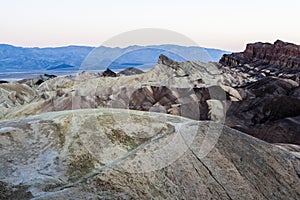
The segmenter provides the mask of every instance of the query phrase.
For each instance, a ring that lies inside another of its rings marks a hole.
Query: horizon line
[[[169,43],[155,44],[144,45],[134,44],[122,47],[123,46],[108,46],[102,45],[98,46],[79,44],[57,45],[59,46],[25,46],[7,43],[0,43],[0,45],[5,45],[14,47],[18,48],[37,49],[49,49],[60,48],[75,47],[79,47],[98,48],[103,47],[108,48],[115,49],[113,48],[125,49],[131,47],[143,47],[158,46],[162,46],[166,45],[173,46],[185,47],[189,48],[194,47],[206,49],[215,50],[219,50],[229,52],[235,52],[230,50],[214,47],[207,47],[192,45],[173,44]]]

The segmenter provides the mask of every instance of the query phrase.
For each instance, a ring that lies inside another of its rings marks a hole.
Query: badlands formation
[[[0,163],[0,199],[177,199],[300,199],[300,161],[299,157],[300,131],[299,46],[279,41],[272,44],[257,43],[248,45],[245,52],[223,56],[219,63],[185,62],[176,62],[163,55],[159,57],[158,64],[146,73],[133,69],[117,74],[109,70],[102,73],[94,72],[83,72],[75,76],[57,77],[47,75],[15,82],[0,84]]]

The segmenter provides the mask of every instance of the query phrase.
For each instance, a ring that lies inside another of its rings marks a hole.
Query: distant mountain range
[[[113,48],[101,46],[97,48],[85,46],[73,46],[49,48],[25,48],[4,44],[0,44],[0,72],[17,72],[40,71],[59,71],[90,70],[101,70],[105,68],[120,69],[130,67],[137,67],[142,68],[154,66],[157,62],[159,55],[163,53],[173,59],[180,61],[192,60],[205,62],[214,61],[219,61],[222,55],[229,52],[217,49],[213,49],[198,47],[189,47],[174,45],[163,45],[141,46],[131,46],[124,48]]]
[[[27,48],[17,47],[9,45],[1,44],[0,47],[0,72],[20,72],[32,70],[37,71],[41,71],[49,69],[54,68],[61,65],[69,65],[73,68],[79,67],[86,56],[95,48],[92,47],[74,46],[51,48]]]

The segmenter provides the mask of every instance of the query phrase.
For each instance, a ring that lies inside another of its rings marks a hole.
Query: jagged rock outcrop
[[[18,83],[23,84],[25,84],[33,88],[37,87],[46,81],[54,78],[58,76],[46,74],[42,74],[44,75],[40,75],[34,78],[25,79],[18,81]]]
[[[176,70],[179,68],[180,63],[173,60],[162,54],[159,56],[158,64],[160,64],[168,66]]]
[[[5,121],[0,123],[0,142],[1,146],[0,171],[1,199],[84,199],[88,198],[101,199],[172,199],[176,198],[195,199],[299,199],[300,195],[299,184],[300,160],[292,154],[275,146],[256,139],[234,130],[212,122],[199,122],[179,117],[154,113],[109,109],[67,111],[47,113],[18,120]],[[211,151],[205,157],[201,147],[209,142],[216,141]]]
[[[244,52],[240,53],[234,53],[230,55],[226,55],[221,59],[221,63],[231,66],[235,65],[242,64],[256,63],[256,65],[273,65],[278,67],[295,68],[300,68],[300,46],[278,40],[273,44],[267,43],[262,43],[260,42],[252,44],[248,44]],[[234,58],[236,58],[236,62],[234,62]]]
[[[210,119],[212,114],[210,110],[215,104],[208,105],[208,100],[213,99],[223,101],[231,99],[239,100],[238,93],[235,89],[222,85],[222,79],[220,74],[218,74],[218,67],[213,64],[207,64],[199,62],[185,62],[179,63],[161,55],[157,66],[148,72],[131,76],[107,77],[102,76],[98,73],[82,73],[74,77],[59,77],[49,80],[34,88],[38,92],[38,97],[31,103],[15,110],[4,110],[0,117],[2,119],[18,118],[39,113],[76,109],[107,107],[161,112],[170,114],[174,113],[197,120],[202,119]],[[172,66],[167,65],[169,62]]]
[[[28,86],[24,84],[21,84],[14,82],[10,83],[6,83],[0,84],[0,108],[9,108],[27,104],[31,102],[35,97],[36,93],[37,94],[35,90]]]
[[[300,46],[278,40],[273,44],[260,42],[252,44],[248,44],[245,51],[240,53],[234,53],[229,55],[225,55],[221,58],[220,63],[224,65],[228,66],[234,71],[238,72],[247,73],[251,79],[255,79],[256,80],[268,76],[275,76],[283,78],[291,79],[295,81],[300,82],[300,75],[299,71],[300,67]]]
[[[244,58],[245,58],[247,62],[252,61],[252,62],[259,61],[265,64],[273,65],[281,67],[295,68],[299,68],[300,66],[300,46],[298,45],[277,40],[274,44],[260,43],[252,44],[248,44],[244,53]]]

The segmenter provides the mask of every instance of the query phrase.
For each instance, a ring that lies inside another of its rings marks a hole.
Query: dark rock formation
[[[243,97],[243,100],[238,102],[232,102],[227,113],[226,123],[230,126],[256,137],[272,143],[285,143],[300,144],[300,117],[300,92],[299,87],[300,79],[300,46],[283,42],[278,40],[274,44],[262,43],[249,44],[244,52],[238,53],[234,53],[230,55],[224,55],[220,61],[225,72],[229,74],[235,75],[236,79],[240,78],[244,80],[235,86]]]
[[[231,66],[241,64],[247,64],[251,63],[259,65],[271,65],[279,67],[296,68],[300,68],[300,45],[296,45],[278,40],[274,44],[266,43],[262,43],[260,42],[252,44],[248,44],[245,51],[241,53],[234,53],[230,55],[224,55],[221,59],[221,63]]]
[[[129,108],[134,110],[149,111],[153,105],[158,104],[162,106],[167,110],[171,107],[172,104],[178,104],[178,102],[177,97],[171,92],[173,91],[166,87],[160,87],[150,86],[152,87],[147,87],[141,88],[135,91],[132,95],[129,104]]]
[[[0,80],[0,84],[7,83],[9,82],[7,81]]]
[[[255,76],[261,78],[267,76],[274,76],[291,79],[300,82],[300,76],[299,72],[300,66],[300,46],[278,40],[274,44],[266,43],[260,43],[248,44],[246,50],[240,53],[235,53],[228,55],[223,55],[220,61],[221,64],[228,66],[236,70],[247,73],[251,76]]]
[[[40,75],[35,78],[25,79],[18,81],[18,83],[23,84],[25,84],[31,87],[39,86],[40,85],[46,81],[57,77],[56,75],[42,74],[44,75]]]
[[[37,85],[39,85],[46,81],[54,78],[58,76],[46,74],[42,74],[44,75],[40,75],[37,77],[37,81],[34,83]]]
[[[300,66],[300,46],[290,43],[285,42],[278,40],[273,44],[274,45],[265,43],[248,44],[246,49],[244,53],[244,57],[248,62],[251,61],[259,61],[265,64],[267,64],[282,67],[295,68],[299,68]]]
[[[299,120],[300,112],[300,96],[294,96],[294,91],[298,88],[293,84],[286,80],[275,78],[265,78],[241,88],[238,89],[244,93],[243,101],[233,102],[232,103],[227,112],[227,124],[232,127],[235,127],[240,130],[256,137],[272,143],[287,143],[300,144],[300,134],[299,136],[300,128]]]
[[[137,68],[131,67],[129,68],[128,68],[124,70],[123,70],[117,74],[121,74],[127,76],[139,74],[141,74],[145,72]]]
[[[103,72],[103,76],[106,77],[116,77],[117,75],[117,74],[108,68]]]

